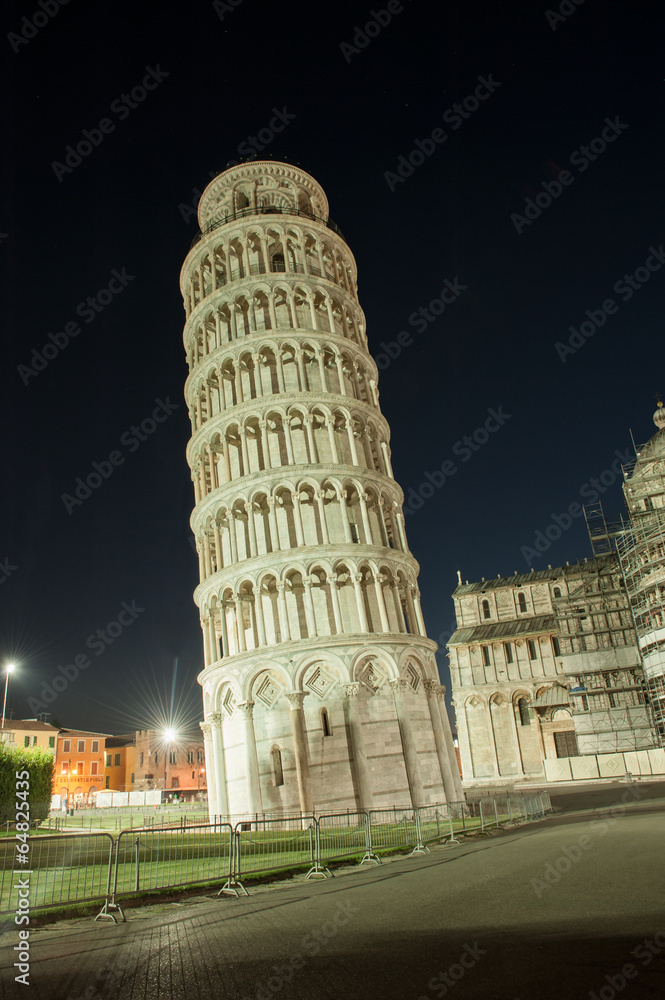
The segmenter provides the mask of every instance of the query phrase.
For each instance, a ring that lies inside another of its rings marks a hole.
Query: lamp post
[[[167,796],[168,780],[168,770],[170,762],[170,746],[177,740],[177,731],[173,728],[166,728],[163,732],[164,741],[166,745],[164,767],[164,795]]]
[[[2,730],[4,730],[5,724],[5,717],[7,697],[9,676],[16,668],[15,664],[11,663],[6,665],[5,671],[6,677],[5,682],[3,706],[2,717]]]

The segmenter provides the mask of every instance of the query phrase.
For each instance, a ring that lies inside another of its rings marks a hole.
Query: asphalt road
[[[0,972],[4,997],[26,996],[33,1000],[177,1000],[207,998],[234,1000],[429,1000],[436,998],[506,1000],[601,1000],[662,997],[665,993],[665,877],[662,857],[665,800],[648,800],[645,796],[613,811],[574,811],[458,847],[436,848],[426,857],[401,858],[379,866],[343,870],[333,879],[267,887],[241,899],[205,897],[127,910],[127,923],[93,922],[90,918],[60,922],[31,932],[30,990],[13,982],[17,930],[11,928],[0,937]]]

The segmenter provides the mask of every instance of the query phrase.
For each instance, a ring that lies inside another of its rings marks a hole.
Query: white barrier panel
[[[597,759],[595,755],[591,756],[570,757],[570,761],[573,778],[580,780],[598,778],[599,774]]]
[[[598,755],[597,760],[600,777],[611,777],[616,778],[623,777],[628,769],[622,753],[608,754]]]
[[[548,781],[560,781],[571,780],[572,776],[569,762],[571,758],[560,758],[556,759],[545,759],[544,764],[546,777]]]
[[[665,773],[665,750],[661,748],[655,748],[647,751],[650,761],[652,773],[657,774],[661,774]]]
[[[127,806],[129,803],[129,792],[112,792],[112,806],[117,807]]]
[[[97,808],[106,808],[111,807],[112,803],[112,799],[113,793],[109,791],[101,791],[97,793],[96,804]]]
[[[129,805],[134,806],[141,806],[145,805],[145,797],[146,793],[143,791],[129,791]]]
[[[155,789],[157,790],[150,790],[145,792],[145,805],[157,805],[161,804],[162,798],[162,794],[161,790]]]
[[[61,796],[58,794],[53,794],[51,798],[51,810],[57,810],[61,809],[62,802],[61,801]]]

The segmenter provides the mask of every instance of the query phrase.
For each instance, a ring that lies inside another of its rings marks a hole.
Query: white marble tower
[[[184,342],[190,371],[185,392],[193,429],[187,452],[196,497],[191,522],[199,553],[200,583],[195,592],[203,630],[205,667],[199,678],[204,695],[204,731],[211,814],[282,813],[420,805],[464,798],[434,656],[437,645],[426,636],[417,587],[418,565],[408,549],[402,511],[403,493],[394,479],[390,460],[389,427],[378,406],[377,369],[367,349],[364,315],[358,303],[355,259],[336,225],[329,219],[326,195],[316,181],[300,168],[277,162],[256,161],[229,168],[208,184],[197,209],[201,231],[182,267],[181,286],[186,314]]]

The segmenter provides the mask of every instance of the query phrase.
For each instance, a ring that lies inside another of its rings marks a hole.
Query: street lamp
[[[170,727],[163,730],[163,739],[168,748],[165,750],[164,773],[164,795],[166,796],[168,784],[168,770],[170,762],[170,751],[168,747],[177,740],[178,733],[174,728]]]
[[[6,676],[4,694],[2,717],[2,730],[4,730],[5,724],[5,715],[7,696],[9,676],[16,669],[16,665],[12,663],[6,664],[5,672]]]

